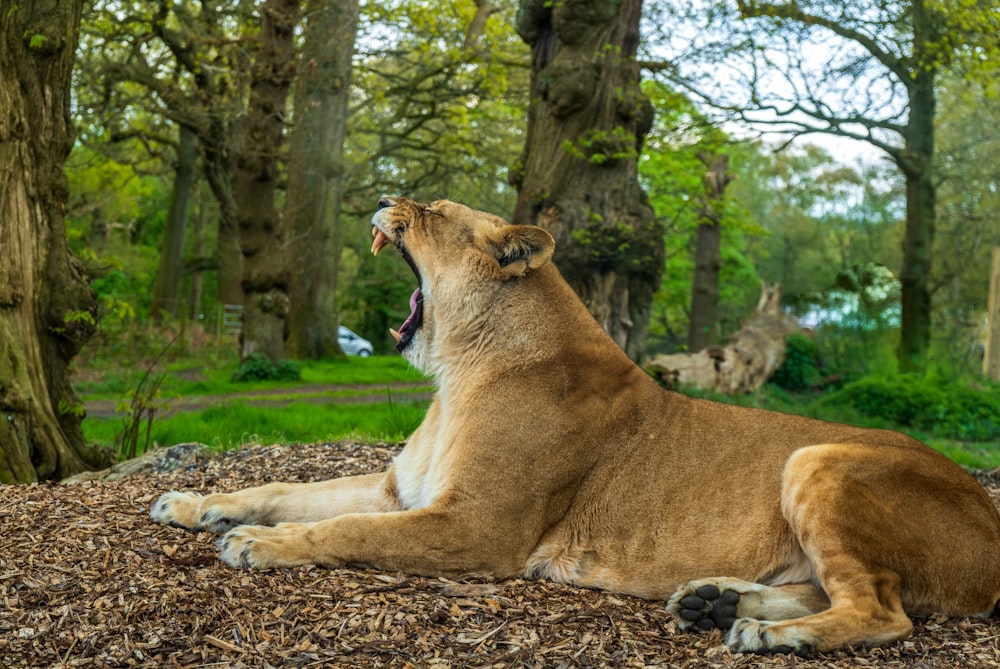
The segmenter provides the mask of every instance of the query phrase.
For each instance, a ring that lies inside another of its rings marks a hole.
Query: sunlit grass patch
[[[200,442],[221,450],[252,444],[335,441],[349,438],[374,441],[399,441],[407,438],[423,419],[429,403],[396,400],[375,404],[314,404],[297,401],[281,407],[259,407],[240,402],[154,419],[150,440],[157,445],[166,446],[188,442]],[[110,446],[121,427],[121,419],[87,419],[82,425],[88,442]]]

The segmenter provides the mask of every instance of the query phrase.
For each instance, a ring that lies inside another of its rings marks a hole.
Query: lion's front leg
[[[417,510],[369,514],[350,514],[314,523],[283,523],[274,527],[248,526],[238,527],[225,534],[218,542],[223,560],[233,566],[259,568],[291,567],[306,564],[337,566],[348,564],[365,564],[380,568],[430,576],[480,572],[501,576],[521,574],[530,547],[515,539],[515,532],[509,533],[474,514],[465,514],[441,508],[429,507]]]
[[[203,496],[199,493],[171,491],[160,496],[151,508],[151,516],[154,521],[191,530],[206,530],[213,533],[221,533],[243,524],[270,524],[274,501],[280,497],[282,484],[272,484],[233,493],[216,493]]]
[[[204,529],[214,533],[221,533],[242,525],[273,525],[284,522],[313,522],[348,513],[363,513],[382,512],[398,508],[388,474],[363,475],[313,483],[274,483],[230,493],[218,493],[203,496],[197,493],[171,491],[164,494],[155,502],[151,510],[151,517],[158,522],[193,530]]]

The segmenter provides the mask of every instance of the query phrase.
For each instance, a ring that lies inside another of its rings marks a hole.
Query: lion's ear
[[[499,229],[492,245],[495,257],[506,278],[525,275],[529,270],[541,267],[551,259],[555,245],[554,239],[547,231],[537,226],[523,225],[506,225]]]

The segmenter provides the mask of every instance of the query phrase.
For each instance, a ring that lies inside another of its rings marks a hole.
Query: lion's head
[[[376,255],[388,245],[395,246],[414,272],[418,285],[410,299],[410,314],[398,331],[390,330],[398,348],[413,364],[427,371],[435,371],[435,361],[448,352],[446,344],[459,345],[458,340],[492,330],[490,319],[491,308],[506,285],[549,263],[554,249],[554,241],[550,234],[540,227],[510,225],[500,217],[445,200],[424,204],[400,197],[382,197],[372,220],[372,253]]]

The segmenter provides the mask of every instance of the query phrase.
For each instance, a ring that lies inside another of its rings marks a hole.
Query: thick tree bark
[[[641,357],[654,292],[662,272],[664,248],[662,226],[657,222],[638,181],[637,158],[652,121],[652,107],[639,88],[639,71],[636,60],[642,0],[568,0],[554,4],[545,0],[521,0],[517,29],[521,36],[532,48],[532,90],[525,149],[521,165],[511,169],[511,182],[520,189],[514,216],[515,223],[541,225],[552,233],[557,243],[555,263],[600,323],[634,360]]]
[[[293,358],[310,359],[342,355],[337,339],[339,322],[335,299],[340,250],[339,232],[340,209],[344,188],[343,146],[346,132],[351,65],[358,22],[358,0],[337,0],[333,2],[312,2],[309,7],[303,44],[295,85],[296,89],[288,168],[289,175],[285,211],[291,256],[297,260],[291,270],[288,354]]]
[[[688,350],[692,352],[698,351],[716,343],[718,335],[719,274],[722,265],[721,254],[721,224],[724,190],[733,177],[728,172],[728,155],[703,152],[697,157],[707,168],[703,177],[704,195],[700,208],[695,251],[695,272],[692,284],[691,314],[689,327]]]
[[[151,306],[151,314],[154,322],[158,324],[162,322],[164,314],[174,317],[178,316],[179,299],[185,235],[187,224],[187,218],[195,176],[197,153],[196,137],[190,128],[180,125],[174,179],[167,215],[156,285]]]
[[[26,0],[0,10],[0,256],[0,421],[0,483],[57,479],[104,464],[99,453],[87,451],[82,433],[80,403],[70,384],[69,363],[95,331],[96,301],[81,263],[69,252],[63,210],[69,187],[63,166],[75,140],[69,112],[71,76],[82,8],[81,0]]]
[[[244,258],[242,286],[244,294],[243,324],[240,339],[242,361],[252,354],[263,354],[273,361],[284,360],[289,306],[289,279],[284,246],[284,232],[275,204],[280,154],[284,138],[285,107],[295,70],[294,30],[299,18],[299,0],[266,0],[261,9],[260,43],[253,66],[246,123],[236,160],[236,201],[241,250]]]

